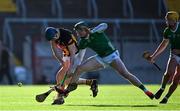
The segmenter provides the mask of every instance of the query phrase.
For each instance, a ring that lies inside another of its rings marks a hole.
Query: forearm
[[[86,52],[86,49],[82,49],[84,50],[80,50],[78,54],[77,58],[81,64],[81,62],[82,62]]]
[[[168,44],[167,42],[162,42],[155,51],[155,52],[151,55],[155,58],[161,54],[166,48]]]
[[[76,44],[72,44],[68,46],[68,47],[70,54],[70,60],[71,66],[70,67],[72,68],[74,64],[75,56],[77,49],[75,45]]]
[[[75,56],[75,54],[71,54],[70,56],[70,60],[71,66],[74,64]]]

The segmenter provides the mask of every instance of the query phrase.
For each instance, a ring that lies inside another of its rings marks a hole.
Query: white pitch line
[[[1,111],[180,111],[180,110],[0,110]]]

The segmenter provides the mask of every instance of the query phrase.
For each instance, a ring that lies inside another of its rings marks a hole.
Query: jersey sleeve
[[[62,29],[60,33],[61,33],[61,35],[63,38],[63,43],[68,46],[69,45],[70,45],[76,42],[75,38],[72,33],[72,32],[66,29]]]
[[[107,23],[102,23],[92,29],[91,32],[92,33],[97,33],[95,32],[101,33],[106,30],[108,26]]]
[[[168,28],[166,28],[163,33],[163,37],[164,39],[168,39],[168,35],[169,31],[168,33]]]

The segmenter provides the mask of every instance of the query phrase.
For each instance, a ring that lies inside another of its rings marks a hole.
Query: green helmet
[[[73,29],[76,30],[80,30],[84,27],[88,28],[88,24],[84,21],[81,21],[75,24]]]
[[[45,38],[49,41],[53,39],[56,39],[57,38],[56,35],[58,32],[56,28],[52,27],[47,27],[45,31]]]

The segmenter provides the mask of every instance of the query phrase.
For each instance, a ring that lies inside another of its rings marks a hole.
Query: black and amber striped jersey
[[[72,44],[76,44],[75,45],[78,51],[77,42],[77,40],[76,39],[70,30],[62,28],[59,28],[60,36],[55,42],[56,42],[58,48],[59,48],[63,51],[63,55],[66,56],[70,56],[70,52],[69,51],[68,46]]]

